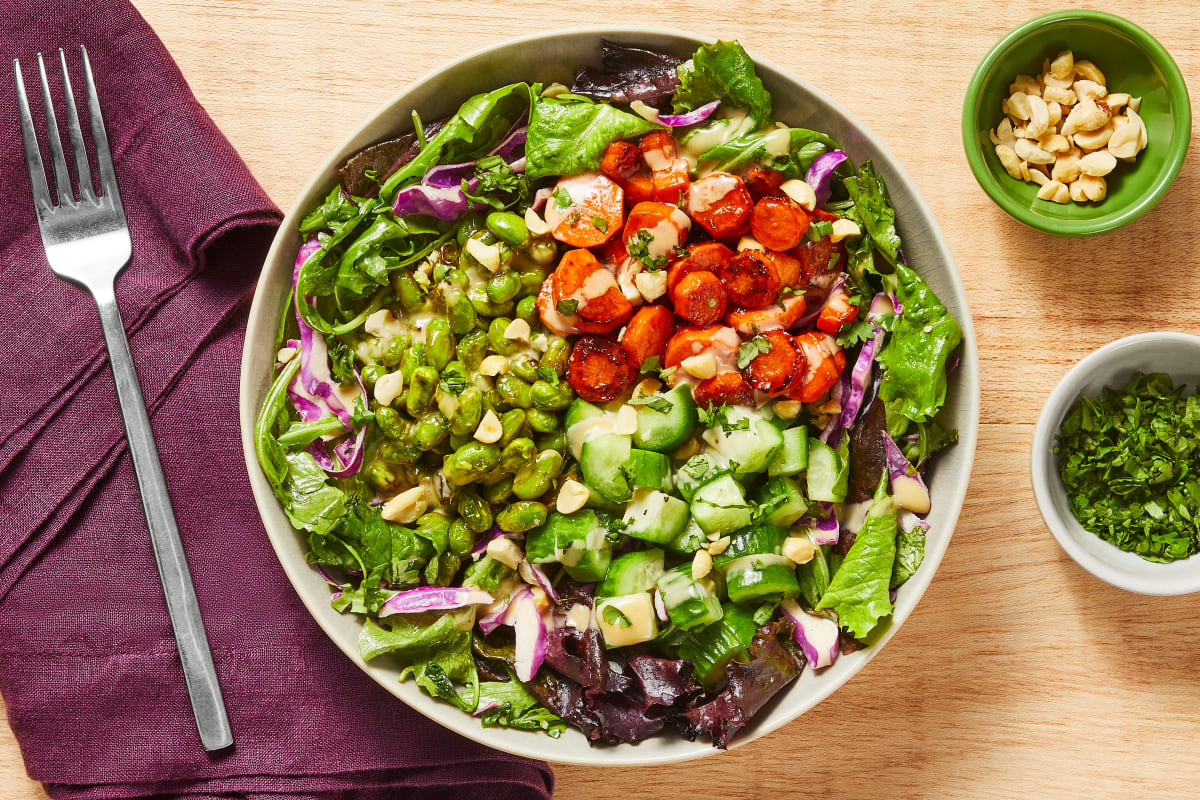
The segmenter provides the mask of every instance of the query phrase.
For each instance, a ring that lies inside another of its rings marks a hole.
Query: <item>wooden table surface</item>
[[[764,3],[760,0],[662,0],[654,5],[621,0],[546,3],[283,0],[141,0],[138,5],[175,57],[195,92],[277,202],[286,209],[304,180],[361,119],[410,81],[477,47],[531,32],[584,24],[661,25],[732,38],[828,92],[879,135],[906,165],[939,218],[962,275],[977,327],[983,379],[981,438],[967,503],[950,549],[923,601],[886,650],[830,699],[792,724],[735,752],[672,767],[611,770],[577,767],[557,768],[558,796],[567,800],[597,797],[757,798],[776,793],[831,798],[1193,797],[1200,793],[1200,622],[1195,598],[1142,598],[1110,587],[1082,571],[1058,548],[1040,519],[1029,483],[1029,447],[1036,415],[1057,379],[1087,352],[1121,335],[1159,328],[1200,332],[1200,308],[1195,301],[1200,252],[1193,225],[1200,200],[1199,151],[1193,149],[1173,189],[1153,212],[1122,231],[1084,241],[1059,239],[1025,229],[987,200],[968,170],[958,135],[962,93],[978,60],[1007,29],[1057,6],[1038,0]],[[1095,4],[1132,17],[1165,44],[1194,85],[1200,85],[1199,7],[1186,0]],[[26,777],[12,734],[0,724],[0,798],[45,797]]]

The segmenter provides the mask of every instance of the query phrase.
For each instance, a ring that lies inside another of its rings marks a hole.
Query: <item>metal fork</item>
[[[41,93],[58,203],[51,198],[19,61],[13,61],[24,148],[37,218],[48,262],[56,275],[89,291],[97,304],[115,381],[122,416],[166,602],[202,744],[209,752],[229,746],[233,739],[197,600],[114,292],[115,279],[131,259],[132,246],[87,51],[81,46],[87,105],[100,182],[100,192],[95,191],[64,52],[59,50],[69,138],[79,190],[79,201],[75,199],[42,55],[38,53]]]

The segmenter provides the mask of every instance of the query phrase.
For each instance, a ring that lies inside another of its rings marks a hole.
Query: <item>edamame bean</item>
[[[512,504],[498,515],[496,521],[502,531],[511,533],[528,531],[545,523],[547,512],[547,507],[541,503],[532,501],[521,501]]]
[[[481,229],[484,225],[482,217],[479,213],[472,213],[463,219],[456,234],[455,238],[458,248],[463,248],[467,240],[472,234]]]
[[[542,284],[548,275],[548,270],[542,266],[534,265],[521,271],[520,276],[522,291],[523,294],[533,295],[537,294]]]
[[[517,408],[509,410],[502,415],[500,419],[502,431],[501,436],[497,443],[499,446],[504,447],[516,437],[523,428],[526,422],[526,412],[522,409]]]
[[[449,320],[439,317],[429,321],[426,330],[426,346],[428,362],[435,368],[440,371],[455,357],[455,344]]]
[[[449,433],[449,421],[440,411],[435,409],[422,415],[415,425],[412,432],[413,444],[422,450],[430,450],[441,444],[447,437]]]
[[[472,441],[456,449],[452,456],[458,464],[471,471],[478,478],[499,466],[501,455],[500,447]]]
[[[449,586],[454,582],[454,578],[461,566],[462,560],[460,557],[452,552],[444,552],[441,556],[434,584],[438,586]]]
[[[457,335],[462,336],[473,330],[477,322],[478,316],[466,294],[462,289],[451,287],[442,292],[445,301],[447,317],[451,330]]]
[[[465,486],[477,480],[479,476],[471,469],[456,458],[457,449],[455,452],[445,456],[443,460],[442,473],[447,482],[458,487]]]
[[[517,247],[524,247],[529,241],[529,234],[523,218],[514,213],[505,211],[493,211],[486,217],[486,226],[496,237]]]
[[[517,472],[513,483],[513,493],[522,500],[532,500],[540,497],[550,490],[555,479],[560,475],[563,465],[563,458],[561,454],[555,451],[546,450],[539,453],[533,463]]]
[[[566,372],[571,348],[567,341],[560,337],[554,337],[550,341],[545,352],[540,359],[540,365],[549,367],[561,378]]]
[[[449,438],[448,442],[451,449],[456,450],[460,447],[474,440],[471,434],[464,435],[456,434],[452,433]]]
[[[512,494],[514,482],[514,477],[510,474],[506,474],[493,483],[485,485],[481,491],[483,498],[494,505],[498,505],[502,503]]]
[[[404,270],[399,270],[392,274],[392,288],[396,293],[402,308],[407,313],[413,313],[424,307],[426,301],[425,294],[412,276],[411,272]]]
[[[538,451],[534,441],[527,437],[520,437],[514,439],[503,448],[499,464],[504,469],[515,474],[524,467],[530,464]]]
[[[532,244],[528,249],[529,256],[535,262],[539,264],[546,265],[553,263],[557,257],[557,245],[552,239],[540,239]]]
[[[448,531],[448,544],[449,552],[459,556],[469,555],[473,550],[476,538],[475,533],[462,518],[457,518],[451,524]]]
[[[397,410],[391,407],[381,407],[375,413],[375,420],[378,425],[380,430],[388,439],[397,440],[401,440],[405,434],[403,422]]]
[[[493,274],[489,279],[486,285],[486,292],[488,297],[493,303],[500,304],[514,301],[521,292],[522,284],[519,274],[513,271],[504,271]]]
[[[443,243],[437,252],[437,257],[442,261],[446,263],[456,263],[459,257],[460,249],[456,241],[449,241]]]
[[[408,334],[401,334],[392,339],[380,355],[380,361],[388,367],[393,367],[401,362],[402,358],[411,346],[411,336]]]
[[[457,345],[457,352],[459,360],[471,371],[476,371],[487,354],[488,344],[486,332],[479,329],[474,329],[462,336]]]
[[[565,452],[567,448],[568,440],[565,432],[561,430],[542,434],[537,437],[537,445],[540,450],[553,450],[561,452]]]
[[[413,375],[417,368],[426,364],[426,349],[424,344],[419,343],[414,345],[404,353],[400,363],[400,370],[404,378],[403,382],[405,386],[410,385]]]
[[[476,387],[468,387],[458,397],[458,406],[450,420],[450,433],[462,436],[471,436],[479,425],[483,415],[483,395]]]
[[[523,319],[532,324],[539,322],[539,315],[536,303],[536,297],[532,295],[527,295],[517,302],[515,309],[515,313],[518,318]]]
[[[504,303],[495,303],[489,298],[485,286],[474,285],[467,292],[467,297],[478,316],[495,317],[511,312],[515,304],[512,300]]]
[[[427,409],[433,398],[438,383],[438,372],[431,366],[418,366],[414,371],[405,396],[405,407],[409,415],[416,419]]]
[[[372,388],[379,378],[388,371],[383,365],[377,364],[367,364],[360,371],[360,375],[364,383],[369,389]]]
[[[395,471],[385,463],[381,461],[373,461],[367,469],[367,476],[369,481],[376,489],[383,490],[387,489],[394,485],[397,479]]]
[[[517,355],[510,359],[509,364],[509,371],[521,379],[531,383],[539,380],[539,376],[537,371],[538,363],[528,354],[523,353]]]
[[[461,493],[456,505],[458,512],[461,517],[474,532],[482,533],[490,529],[493,523],[493,513],[489,503],[482,498],[479,494],[473,491],[466,491]]]
[[[441,371],[440,384],[444,387],[444,391],[452,392],[456,390],[460,392],[470,385],[470,374],[464,363],[458,360],[452,360],[445,365]]]
[[[526,413],[526,420],[530,428],[537,433],[549,433],[558,429],[559,421],[557,415],[537,408],[531,408]]]
[[[467,289],[470,284],[470,279],[466,272],[458,268],[451,268],[444,277],[443,281],[448,287],[463,290]],[[457,253],[455,258],[445,262],[447,263],[453,263],[457,261]]]
[[[532,407],[531,390],[531,384],[510,373],[506,373],[496,378],[496,389],[502,401],[513,407],[520,408],[528,408]]]
[[[554,384],[544,380],[538,380],[531,387],[530,396],[534,407],[542,410],[555,411],[565,409],[572,401],[574,394],[570,386],[564,381]]]
[[[400,465],[410,465],[416,463],[422,452],[412,444],[406,427],[404,438],[396,441],[388,440],[380,444],[376,451],[376,457]]]
[[[515,340],[507,339],[504,334],[512,320],[506,317],[501,316],[493,319],[488,327],[487,336],[490,348],[497,354],[507,356],[511,355],[519,350],[519,345]]]

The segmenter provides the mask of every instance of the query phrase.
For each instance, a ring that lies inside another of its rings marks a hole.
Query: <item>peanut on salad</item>
[[[1004,118],[989,134],[1000,162],[1011,177],[1038,185],[1037,198],[1061,204],[1103,201],[1107,194],[1106,178],[1116,167],[1118,161],[1132,162],[1147,145],[1147,129],[1138,112],[1142,98],[1108,90],[1104,74],[1089,60],[1076,61],[1069,49],[1043,62],[1040,76],[1018,75],[1009,88],[1009,96],[1002,103]]]

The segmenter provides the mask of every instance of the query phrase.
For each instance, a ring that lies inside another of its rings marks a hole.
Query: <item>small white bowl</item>
[[[1193,391],[1200,382],[1200,337],[1176,332],[1151,332],[1122,338],[1095,351],[1082,360],[1063,377],[1046,402],[1035,428],[1032,447],[1032,476],[1035,495],[1044,520],[1061,547],[1083,568],[1114,586],[1146,595],[1178,595],[1200,591],[1200,555],[1167,564],[1150,562],[1133,553],[1124,551],[1084,529],[1071,512],[1066,492],[1058,471],[1058,459],[1054,452],[1055,440],[1063,420],[1081,396],[1098,397],[1104,388],[1123,386],[1133,374],[1162,372],[1170,375],[1176,386],[1183,384]]]

